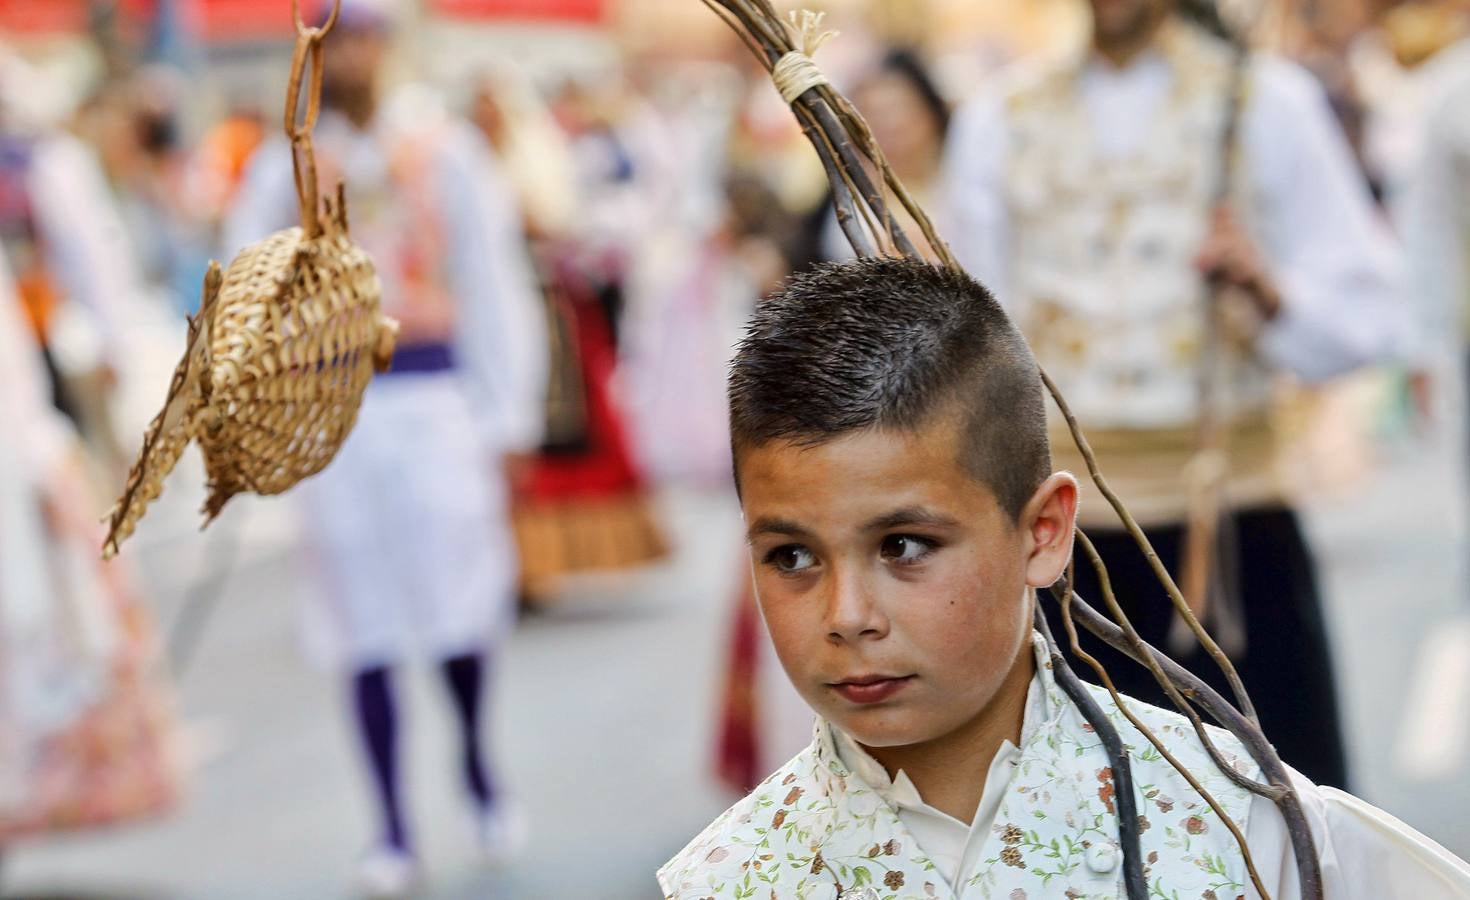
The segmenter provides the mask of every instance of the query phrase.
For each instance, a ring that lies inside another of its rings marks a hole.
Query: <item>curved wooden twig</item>
[[[1276,801],[1281,793],[1268,785],[1261,784],[1240,774],[1226,761],[1209,735],[1198,713],[1163,671],[1159,665],[1145,650],[1146,644],[1136,630],[1115,596],[1105,564],[1089,537],[1080,528],[1075,531],[1075,537],[1098,577],[1101,592],[1109,613],[1121,628],[1129,644],[1137,653],[1136,659],[1147,668],[1178,710],[1189,718],[1202,744],[1218,768],[1238,785],[1258,795]],[[1068,605],[1076,598],[1074,593],[1062,603]]]
[[[1071,607],[1074,617],[1084,629],[1141,664],[1145,652],[1181,693],[1239,740],[1261,769],[1268,785],[1278,793],[1275,802],[1285,821],[1293,847],[1302,898],[1323,898],[1321,870],[1314,839],[1288,770],[1256,723],[1248,719],[1222,696],[1200,678],[1151,645],[1142,642],[1143,651],[1136,651],[1123,633],[1123,629],[1086,603],[1081,597],[1074,597]],[[1058,589],[1054,587],[1052,593],[1060,601]]]
[[[1128,532],[1142,552],[1151,569],[1165,589],[1177,612],[1186,622],[1201,644],[1224,674],[1240,707],[1253,722],[1256,718],[1253,705],[1233,664],[1196,618],[1175,582],[1140,526],[1110,486],[1101,472],[1095,456],[1075,416],[1059,390],[1043,369],[1040,375],[1064,419],[1076,445],[1086,464],[1092,481],[1117,514]]]
[[[1111,697],[1114,705],[1207,804],[1231,833],[1240,849],[1244,863],[1253,884],[1262,900],[1271,900],[1271,896],[1264,886],[1244,835],[1238,825],[1214,796],[1173,754],[1163,742],[1126,704],[1103,665],[1081,647],[1071,611],[1074,599],[1070,575],[1061,602],[1062,617],[1073,655],[1084,661],[1092,668]],[[1232,771],[1229,767],[1221,766],[1224,771]],[[1038,616],[1044,618],[1044,614],[1038,611]]]

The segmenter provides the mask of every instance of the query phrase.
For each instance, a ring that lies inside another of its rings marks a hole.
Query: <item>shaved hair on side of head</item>
[[[1039,369],[1026,342],[989,291],[965,273],[913,259],[881,257],[821,265],[795,277],[759,305],[732,364],[728,383],[732,442],[737,461],[742,450],[779,439],[816,445],[865,428],[918,430],[943,414],[958,414],[962,429],[961,463],[992,491],[1001,506],[1015,519],[1051,470],[1043,387]]]

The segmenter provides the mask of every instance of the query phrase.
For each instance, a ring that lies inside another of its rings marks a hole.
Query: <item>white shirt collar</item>
[[[834,726],[832,732],[836,750],[843,764],[895,808],[922,808],[952,818],[925,804],[917,789],[904,771],[900,769],[891,779],[884,767],[859,744],[844,732]],[[1043,722],[1049,718],[1051,711],[1039,668],[1028,685],[1023,718],[1022,735],[1030,732],[1028,726]],[[995,755],[1009,759],[1019,756],[1019,749],[1015,743],[1005,739]]]
[[[999,747],[986,772],[982,796],[973,821],[965,823],[926,803],[906,773],[900,769],[891,779],[881,764],[848,735],[832,726],[833,745],[842,764],[893,808],[906,828],[935,865],[940,875],[952,886],[964,880],[978,863],[979,855],[991,830],[1003,796],[1022,751],[1008,739]],[[1028,686],[1022,726],[1023,739],[1053,714],[1039,662],[1037,670]]]

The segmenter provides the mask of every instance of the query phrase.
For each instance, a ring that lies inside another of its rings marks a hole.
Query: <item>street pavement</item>
[[[728,495],[684,491],[660,499],[679,552],[667,565],[614,582],[580,585],[559,607],[524,618],[494,670],[491,733],[502,780],[528,812],[532,829],[528,852],[507,871],[487,871],[476,860],[469,816],[458,782],[452,721],[440,687],[420,671],[404,679],[407,796],[427,876],[425,898],[574,898],[646,900],[658,896],[651,872],[733,799],[712,782],[709,766],[725,626],[741,561],[737,510]],[[329,900],[350,897],[354,862],[372,834],[363,776],[345,721],[342,684],[305,663],[297,638],[299,608],[313,585],[300,550],[291,500],[240,502],[203,536],[194,532],[198,472],[186,472],[126,554],[139,567],[162,627],[173,627],[190,592],[215,602],[176,688],[194,775],[183,807],[157,822],[9,847],[0,876],[0,897],[143,900]],[[1470,606],[1463,584],[1465,494],[1456,442],[1398,439],[1375,446],[1348,486],[1324,489],[1308,504],[1308,522],[1324,572],[1358,792],[1463,854],[1470,853]]]

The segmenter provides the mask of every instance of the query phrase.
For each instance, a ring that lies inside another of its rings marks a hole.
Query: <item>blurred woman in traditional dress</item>
[[[100,563],[99,504],[89,495],[81,447],[68,421],[51,405],[45,369],[32,332],[23,318],[10,268],[0,256],[0,419],[7,431],[0,445],[0,849],[20,838],[61,830],[100,826],[160,812],[172,806],[178,786],[165,693],[152,668],[154,646],[148,619],[136,602],[121,563]]]
[[[518,460],[514,475],[513,519],[520,553],[522,600],[537,606],[555,599],[569,576],[622,570],[662,558],[666,546],[650,507],[644,476],[630,449],[625,414],[613,387],[619,360],[618,334],[623,313],[627,268],[640,231],[636,223],[645,198],[644,160],[631,148],[606,105],[574,85],[563,93],[561,129],[520,73],[504,69],[478,86],[473,118],[506,166],[507,179],[519,198],[548,315],[550,357],[544,441],[534,454]]]

